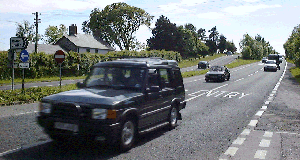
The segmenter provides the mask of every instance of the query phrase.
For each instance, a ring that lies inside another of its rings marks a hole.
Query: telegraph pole
[[[42,23],[39,21],[42,19],[38,19],[38,12],[34,13],[31,14],[33,14],[37,17],[33,20],[35,20],[34,24],[35,22],[36,30],[36,35],[35,40],[36,38],[35,45],[35,53],[37,53],[38,38],[38,23]]]

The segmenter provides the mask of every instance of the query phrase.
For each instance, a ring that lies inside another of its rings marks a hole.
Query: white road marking
[[[247,125],[255,127],[258,122],[258,120],[251,120],[249,124]]]
[[[223,154],[228,155],[234,156],[238,149],[237,147],[229,147],[225,153]]]
[[[257,150],[254,156],[255,159],[265,159],[267,152],[266,150]]]
[[[261,147],[269,147],[271,140],[262,139],[259,145]]]
[[[230,92],[230,93],[222,97],[226,97],[231,98],[236,96],[239,95],[239,92]]]
[[[263,111],[259,111],[254,115],[259,116],[263,116],[261,115],[265,112]]]
[[[263,136],[264,137],[272,137],[273,136],[273,132],[267,131],[266,130]]]
[[[267,108],[267,106],[262,106],[262,108],[260,109],[266,110]]]
[[[232,144],[242,145],[243,143],[246,139],[247,138],[242,138],[238,137]]]
[[[271,101],[266,101],[265,104],[269,104],[270,102]]]
[[[249,129],[244,129],[242,133],[240,134],[243,135],[249,135],[251,130]]]

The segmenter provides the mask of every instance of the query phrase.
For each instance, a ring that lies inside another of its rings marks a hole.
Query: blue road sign
[[[24,62],[28,61],[29,57],[29,54],[26,50],[22,50],[20,54],[20,59],[23,63]]]

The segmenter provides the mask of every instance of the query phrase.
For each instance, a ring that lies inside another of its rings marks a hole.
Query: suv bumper
[[[106,140],[113,141],[117,140],[119,135],[121,126],[120,123],[110,124],[103,124],[102,122],[98,121],[94,121],[82,120],[84,121],[58,118],[42,116],[38,116],[37,119],[38,124],[44,128],[44,132],[48,134],[49,135],[58,135],[65,136],[71,138],[73,137],[78,138],[86,137],[92,140]],[[59,129],[55,128],[55,122],[59,122],[68,124],[77,125],[78,130],[75,131]]]

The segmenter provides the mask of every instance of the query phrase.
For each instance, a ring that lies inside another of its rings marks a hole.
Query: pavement
[[[278,160],[300,160],[300,85],[290,73],[289,69],[295,65],[287,63],[285,70],[278,82],[259,110],[252,118],[248,125],[244,129],[237,139],[233,141],[231,145],[219,158],[219,160],[244,160],[255,159]]]

